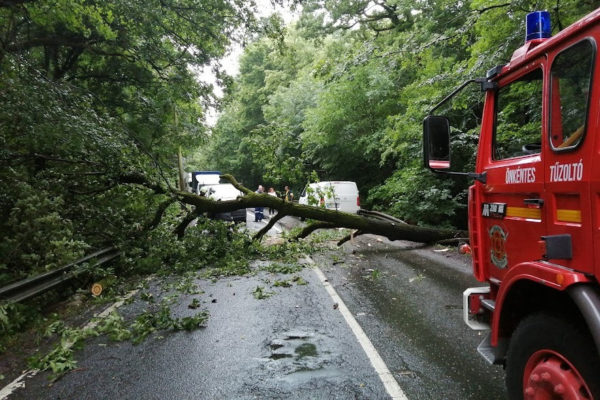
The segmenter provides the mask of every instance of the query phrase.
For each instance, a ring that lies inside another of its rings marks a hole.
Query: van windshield
[[[210,185],[203,187],[203,191],[208,194],[208,196],[212,197],[216,199],[225,200],[231,200],[236,198],[241,195],[241,192],[234,187],[233,185],[229,184],[221,184],[217,185]]]

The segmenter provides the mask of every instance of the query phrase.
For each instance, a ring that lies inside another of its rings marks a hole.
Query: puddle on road
[[[288,376],[292,374],[300,373],[307,378],[312,374],[321,376],[323,372],[315,373],[330,366],[332,357],[329,351],[320,351],[319,348],[326,349],[332,346],[326,344],[334,339],[320,333],[304,331],[305,330],[293,330],[281,333],[275,338],[266,343],[269,354],[263,359],[266,363],[265,366],[273,372],[277,372],[283,376]]]
[[[314,357],[318,356],[316,345],[315,345],[311,343],[304,343],[295,348],[295,352],[297,355],[297,360],[299,360],[305,357]]]
[[[299,331],[289,331],[281,335],[281,338],[274,338],[268,345],[271,351],[269,358],[273,360],[277,360],[287,358],[294,358],[298,361],[306,357],[318,357],[317,345],[310,340],[319,341],[320,339],[315,337],[315,335],[307,332]]]
[[[286,398],[302,398],[368,399],[381,398],[377,382],[371,382],[371,375],[363,376],[363,370],[354,368],[354,358],[350,361],[346,346],[341,344],[339,336],[328,332],[317,331],[312,327],[298,327],[288,330],[276,330],[263,343],[261,358],[255,359],[260,362],[255,374],[247,383],[255,397],[267,400]],[[366,382],[351,378],[357,374]],[[299,393],[306,394],[301,397]]]

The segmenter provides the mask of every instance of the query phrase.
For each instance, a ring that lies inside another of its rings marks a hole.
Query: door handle
[[[524,199],[524,203],[529,206],[535,206],[536,208],[540,208],[543,206],[544,202],[544,200],[540,198],[533,198],[531,199]]]

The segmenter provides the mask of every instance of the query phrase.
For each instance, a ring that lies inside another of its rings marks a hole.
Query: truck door
[[[486,126],[493,132],[482,132],[479,165],[487,174],[486,183],[480,186],[481,212],[481,236],[483,240],[483,262],[489,264],[490,276],[502,280],[508,268],[525,261],[540,259],[541,255],[539,243],[540,237],[545,234],[545,220],[542,213],[544,201],[544,161],[541,149],[544,144],[545,120],[545,103],[543,99],[545,58],[540,58],[500,80],[498,89],[493,97],[494,107],[487,112],[494,112],[494,123]]]
[[[545,174],[547,199],[544,209],[549,239],[546,240],[546,250],[556,258],[548,261],[584,272],[593,272],[593,250],[590,182],[592,163],[592,140],[586,140],[587,132],[591,131],[593,122],[589,115],[589,102],[596,45],[591,37],[580,41],[555,54],[549,54],[550,71],[549,144],[544,150],[547,162]]]

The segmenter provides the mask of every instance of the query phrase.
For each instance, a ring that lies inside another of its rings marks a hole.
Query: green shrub
[[[12,280],[26,276],[54,269],[80,258],[89,247],[84,241],[80,240],[74,232],[72,221],[63,215],[65,203],[62,197],[53,195],[42,187],[35,187],[25,182],[11,181],[11,188],[1,187],[0,191],[5,193],[2,203],[4,209],[0,211],[8,217],[3,220],[0,226],[0,230],[3,240],[0,244],[0,259],[5,260],[5,264],[1,265],[3,272],[1,276],[6,280]],[[6,180],[1,185],[8,184]]]
[[[457,191],[455,181],[447,177],[437,176],[419,167],[415,167],[398,171],[383,184],[370,191],[369,196],[369,201],[375,204],[375,208],[396,216],[410,223],[437,226],[448,226],[453,223],[458,226],[462,223],[456,217],[464,212],[466,205],[466,191]]]

